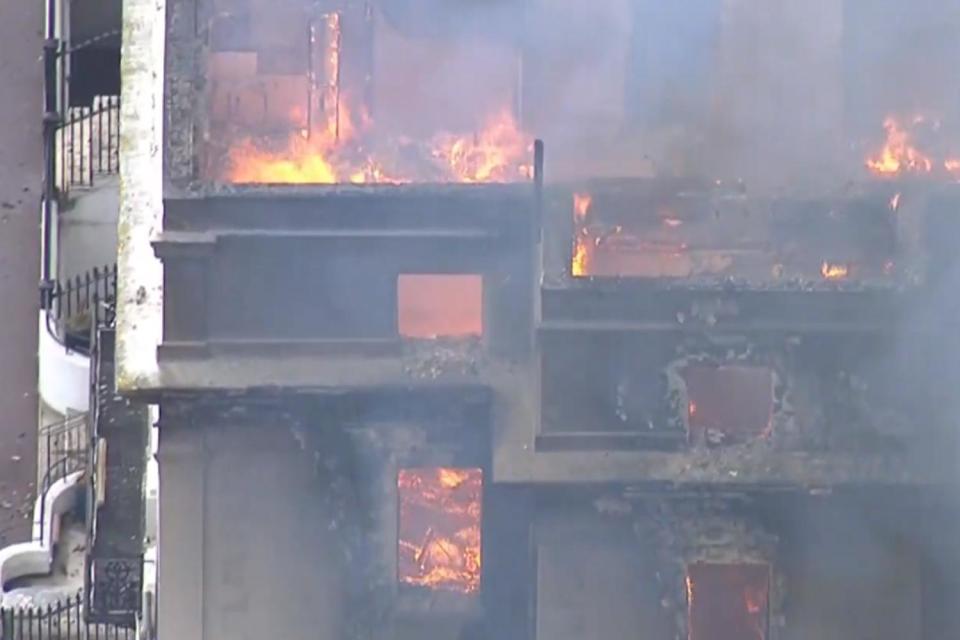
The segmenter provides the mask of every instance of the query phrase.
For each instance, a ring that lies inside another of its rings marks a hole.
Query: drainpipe
[[[57,130],[61,120],[60,111],[63,93],[58,72],[62,46],[57,32],[58,0],[46,0],[46,26],[43,50],[44,78],[44,107],[42,137],[44,166],[42,200],[42,247],[40,293],[40,309],[51,310],[55,276],[52,272],[53,267],[52,246],[54,203],[57,196],[56,185],[57,156],[56,151]]]
[[[61,41],[55,37],[47,37],[43,45],[44,79],[43,148],[44,160],[43,192],[42,199],[42,257],[40,291],[40,305],[43,310],[50,310],[54,281],[52,270],[52,223],[54,202],[57,196],[56,189],[56,178],[57,162],[56,145],[57,131],[61,120],[58,103],[58,62],[61,51]],[[54,17],[52,13],[48,17],[48,36],[54,31]],[[49,11],[53,10],[54,0],[50,1]]]

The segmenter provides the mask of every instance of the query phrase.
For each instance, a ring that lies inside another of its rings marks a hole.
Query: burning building
[[[142,113],[127,112],[125,223],[118,322],[118,378],[121,391],[160,407],[160,638],[405,638],[779,640],[798,638],[940,639],[960,633],[951,602],[958,595],[955,394],[958,378],[953,237],[960,205],[950,121],[958,115],[949,67],[936,62],[960,42],[953,4],[926,0],[908,10],[889,0],[752,3],[700,0],[676,8],[645,0],[533,2],[166,0],[162,74],[144,56],[127,81],[143,83]],[[163,76],[163,127],[144,124],[155,104],[148,89]],[[910,50],[920,27],[930,27],[918,54],[885,59],[891,40]],[[150,20],[146,2],[127,0],[129,21]],[[161,129],[164,182],[155,180]]]

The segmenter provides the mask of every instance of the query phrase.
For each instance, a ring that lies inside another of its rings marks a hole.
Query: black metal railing
[[[93,187],[96,176],[119,174],[119,142],[120,96],[96,96],[90,106],[67,107],[65,118],[56,127],[56,152],[58,163],[56,181],[58,197],[62,200],[69,195],[71,189],[75,187]]]
[[[90,435],[88,414],[84,413],[69,417],[61,422],[43,428],[40,432],[40,444],[46,449],[41,452],[42,475],[38,490],[40,510],[39,517],[39,540],[44,540],[47,515],[47,498],[50,488],[59,481],[76,472],[86,470],[92,446]]]
[[[28,607],[0,607],[0,639],[5,640],[134,640],[138,637],[136,630],[133,626],[110,623],[93,623],[87,620],[84,608],[84,600],[82,592],[51,604]]]
[[[85,274],[73,277],[61,282],[54,282],[47,288],[45,304],[48,330],[66,349],[89,355],[91,346],[91,331],[102,323],[110,323],[114,312],[117,290],[117,266],[115,264],[93,269]]]
[[[49,0],[47,31],[43,49],[44,77],[43,147],[44,169],[42,208],[42,226],[43,242],[41,278],[42,305],[48,304],[47,291],[56,277],[52,252],[55,231],[54,218],[58,204],[66,200],[72,187],[93,185],[97,175],[119,173],[120,96],[102,96],[94,98],[90,105],[70,106],[70,67],[71,55],[89,47],[99,46],[110,41],[119,42],[122,33],[118,30],[112,30],[73,45],[56,37],[56,2]]]

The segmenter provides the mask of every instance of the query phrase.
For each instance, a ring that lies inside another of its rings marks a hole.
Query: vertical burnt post
[[[536,345],[536,333],[541,317],[541,291],[540,291],[544,261],[543,202],[543,194],[545,147],[542,139],[536,139],[534,143],[534,210],[533,214],[531,240],[534,245],[531,252],[532,263],[532,289],[530,298],[531,312],[531,345]]]
[[[535,236],[538,247],[542,242],[542,218],[543,196],[544,164],[544,141],[538,138],[534,143],[534,176],[535,198],[535,207],[534,224]]]

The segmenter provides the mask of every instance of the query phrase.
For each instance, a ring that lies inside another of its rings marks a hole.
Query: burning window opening
[[[687,411],[688,434],[691,442],[704,442],[710,445],[732,444],[769,436],[772,427],[774,376],[769,368],[757,366],[722,366],[716,367],[695,365],[684,368],[682,375],[687,389],[688,404]]]
[[[762,564],[727,564],[695,563],[688,566],[686,579],[688,606],[688,640],[767,640],[770,575],[770,567]]]
[[[426,339],[480,337],[483,333],[483,277],[478,274],[399,274],[397,283],[398,295],[398,331],[402,337]]]
[[[885,266],[896,250],[894,214],[899,210],[903,196],[875,186],[875,191],[853,197],[813,199],[793,196],[769,199],[758,197],[755,204],[724,186],[690,182],[673,185],[640,179],[596,185],[592,192],[575,192],[571,200],[572,226],[569,272],[573,278],[699,279],[709,281],[732,278],[747,282],[802,280],[812,282],[825,281],[887,279],[893,272]]]
[[[571,264],[571,275],[576,278],[587,277],[687,277],[695,273],[720,273],[730,266],[731,260],[717,251],[697,252],[676,236],[684,221],[665,208],[658,213],[656,228],[633,231],[620,224],[604,224],[594,216],[594,197],[588,193],[575,193],[573,197],[574,237]]]
[[[213,131],[207,174],[218,180],[234,184],[300,184],[445,182],[472,183],[525,181],[532,178],[532,138],[521,130],[506,97],[499,108],[486,114],[472,131],[438,131],[422,139],[380,132],[368,110],[364,90],[349,79],[343,15],[334,12],[313,20],[305,8],[291,15],[267,16],[259,5],[254,14],[242,16],[266,23],[245,31],[248,42],[227,42],[222,49],[212,51],[209,64]],[[285,41],[297,41],[294,28],[309,20],[306,42],[295,46]]]
[[[481,558],[481,516],[483,471],[478,468],[407,468],[399,470],[397,482],[399,506],[397,579],[403,584],[431,589],[471,594],[478,591],[480,584]]]

